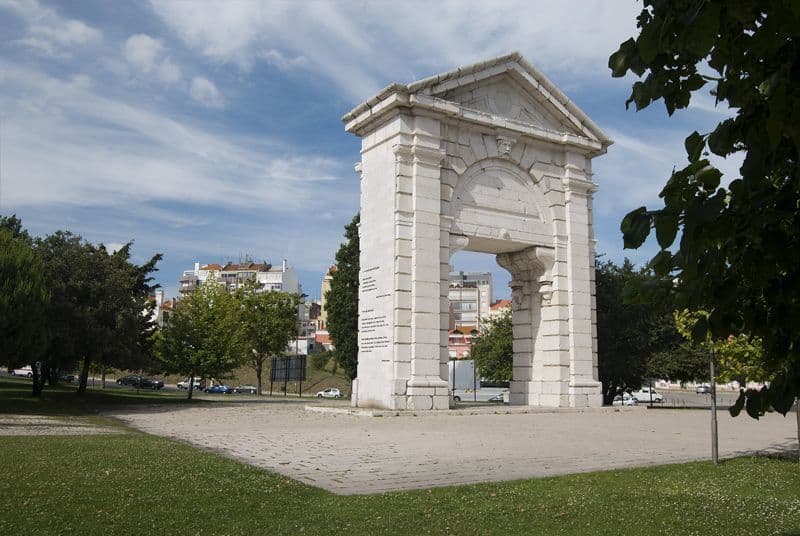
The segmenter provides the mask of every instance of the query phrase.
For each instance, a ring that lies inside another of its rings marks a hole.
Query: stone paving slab
[[[371,418],[343,413],[305,412],[304,403],[258,403],[221,405],[215,407],[118,409],[107,414],[147,433],[175,438],[339,494],[373,493],[472,483],[509,480],[706,459],[710,457],[709,411],[691,410],[587,411],[501,414],[442,412],[421,418]],[[757,422],[745,416],[734,419],[725,412],[719,412],[720,457],[731,457],[750,453],[785,452],[797,448],[795,417],[769,414]],[[345,402],[322,405],[346,410]]]

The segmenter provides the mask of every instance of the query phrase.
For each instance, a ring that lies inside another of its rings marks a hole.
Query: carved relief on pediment
[[[549,131],[578,133],[574,126],[563,120],[550,110],[548,104],[537,99],[506,75],[501,75],[494,78],[467,86],[457,88],[440,95],[439,97],[459,104],[463,107],[532,125]]]

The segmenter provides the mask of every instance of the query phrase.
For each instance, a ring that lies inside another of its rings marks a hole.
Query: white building
[[[488,272],[451,272],[449,276],[449,289],[448,293],[454,325],[457,328],[465,326],[476,328],[480,325],[480,321],[489,313],[493,295],[492,273]]]
[[[213,275],[217,281],[225,283],[228,290],[234,290],[241,287],[248,280],[254,278],[262,285],[262,291],[276,290],[292,293],[301,293],[298,277],[293,268],[288,265],[287,260],[283,259],[281,266],[273,266],[268,263],[241,263],[237,264],[230,262],[224,265],[216,264],[201,265],[200,262],[195,262],[194,270],[185,270],[179,280],[179,289],[182,295],[188,293],[204,283],[209,276]]]

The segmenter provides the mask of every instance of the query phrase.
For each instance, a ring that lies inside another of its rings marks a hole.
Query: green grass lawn
[[[574,534],[800,534],[800,466],[796,461],[762,458],[743,458],[727,461],[716,467],[704,462],[491,484],[484,484],[375,495],[343,497],[170,440],[127,430],[121,434],[78,437],[50,436],[0,436],[0,534],[194,534]],[[83,410],[94,416],[105,405],[118,402],[113,394],[97,400],[90,399],[61,412],[52,409],[60,400],[44,400],[37,411],[49,415],[74,415]],[[5,404],[20,388],[0,380],[0,414],[31,408],[20,402]],[[129,392],[124,403],[170,402],[169,398],[150,394],[139,400]]]

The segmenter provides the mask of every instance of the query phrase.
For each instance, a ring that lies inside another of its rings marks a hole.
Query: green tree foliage
[[[701,349],[707,360],[709,351],[714,352],[717,369],[717,380],[723,382],[737,381],[742,385],[749,381],[764,382],[771,379],[767,371],[763,369],[762,344],[760,339],[743,334],[737,336],[731,335],[722,339],[714,340],[708,338],[704,340],[695,340],[694,331],[699,321],[708,317],[708,313],[704,311],[692,311],[684,310],[675,312],[676,324],[679,332],[683,337]]]
[[[661,378],[679,382],[700,381],[707,381],[709,377],[709,370],[708,355],[706,351],[688,341],[671,346],[664,350],[655,352],[649,359],[647,363],[647,376],[655,378]]]
[[[642,283],[652,279],[645,270],[636,270],[631,262],[626,259],[621,266],[609,261],[603,262],[598,259],[596,267],[596,292],[599,378],[603,387],[604,402],[609,405],[619,390],[639,387],[648,375],[648,364],[655,353],[673,351],[679,340],[669,309],[660,304],[646,303],[625,303],[625,287],[633,282]]]
[[[335,348],[334,357],[349,379],[354,379],[357,373],[358,353],[358,302],[359,280],[359,261],[360,249],[358,231],[360,218],[357,214],[350,223],[345,226],[345,236],[346,242],[341,245],[336,255],[336,270],[332,276],[331,287],[326,296],[326,305],[328,321],[328,329]]]
[[[493,382],[499,382],[510,381],[513,376],[513,328],[511,310],[506,310],[503,314],[489,319],[482,327],[481,332],[473,341],[471,353],[480,377]]]
[[[775,375],[770,386],[760,391],[746,391],[739,401],[765,410],[771,405],[785,415],[800,392],[800,232],[800,60],[800,3],[795,0],[754,1],[696,0],[646,1],[638,19],[639,37],[625,41],[608,61],[614,76],[624,76],[629,70],[643,79],[634,83],[627,104],[634,103],[637,111],[662,98],[669,114],[689,105],[692,93],[708,85],[720,106],[729,108],[732,114],[709,133],[692,132],[684,141],[689,165],[673,172],[662,191],[663,207],[651,211],[642,206],[628,214],[621,223],[626,248],[641,247],[653,228],[661,250],[649,263],[661,281],[638,289],[640,296],[671,293],[678,309],[705,310],[710,314],[693,329],[699,338],[725,339],[730,335],[749,334],[763,341],[762,367]],[[725,186],[721,185],[721,172],[706,158],[709,152],[722,157],[743,152],[744,160],[738,174]]]
[[[224,377],[240,364],[246,346],[240,322],[241,311],[238,301],[226,289],[224,285],[209,277],[202,285],[180,301],[169,322],[155,337],[156,356],[166,371],[188,376],[190,380],[187,398],[192,399],[194,378],[217,377]]]
[[[267,292],[260,291],[261,285],[251,279],[236,293],[244,348],[244,354],[247,362],[256,371],[258,395],[261,395],[263,370],[265,361],[268,357],[280,355],[286,348],[289,341],[296,333],[300,300],[297,294],[273,291]]]
[[[9,366],[32,365],[45,355],[46,343],[42,336],[45,330],[44,315],[50,296],[46,286],[42,259],[34,248],[29,236],[21,229],[21,222],[13,217],[0,219],[0,352]],[[39,368],[34,366],[33,395],[40,395],[44,380],[39,374]]]
[[[150,342],[153,326],[149,313],[152,307],[149,297],[154,288],[150,276],[162,255],[156,255],[143,265],[135,265],[130,260],[130,243],[110,254],[103,245],[95,246],[68,232],[60,231],[36,241],[36,248],[44,260],[46,279],[52,300],[46,312],[48,351],[48,368],[52,371],[62,367],[73,368],[78,361],[82,361],[78,391],[83,392],[86,388],[89,370],[92,365],[122,368],[146,368],[153,363]]]
[[[322,351],[311,355],[309,358],[309,363],[312,369],[317,370],[324,370],[331,358],[330,353],[326,351]]]

